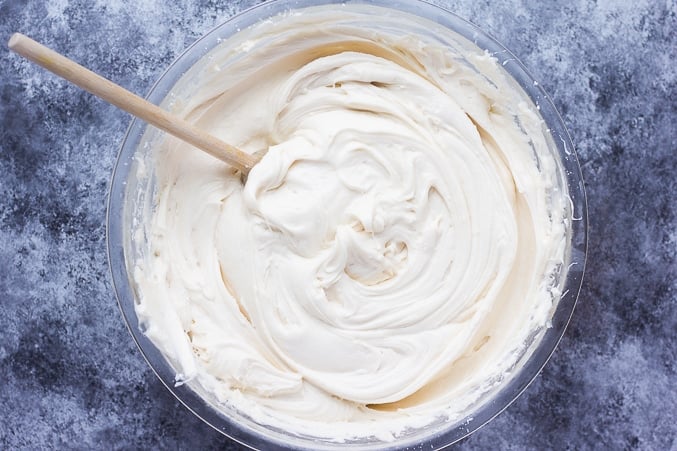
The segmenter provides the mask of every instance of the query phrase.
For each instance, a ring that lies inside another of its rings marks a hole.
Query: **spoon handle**
[[[188,122],[164,110],[103,77],[95,73],[24,35],[16,32],[11,37],[8,43],[9,49],[50,71],[98,97],[174,136],[239,169],[246,174],[258,162],[258,158],[243,151],[199,129]]]

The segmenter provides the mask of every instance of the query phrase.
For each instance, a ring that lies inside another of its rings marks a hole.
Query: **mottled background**
[[[481,1],[466,0],[439,2],[493,34],[517,55],[552,96],[571,133],[581,161],[589,198],[590,238],[588,269],[579,303],[570,326],[548,366],[522,396],[498,418],[459,445],[463,449],[677,449],[677,304],[676,300],[677,202],[676,107],[677,9],[674,1]],[[113,294],[105,253],[105,210],[109,176],[130,117],[2,49],[0,53],[0,381],[0,448],[155,448],[236,449],[234,444],[196,419],[167,392],[146,365],[126,329]],[[40,1],[0,0],[0,39],[5,43],[13,30],[29,34],[134,91],[143,94],[176,56],[200,35],[251,3],[247,1],[184,0],[179,1],[67,0]]]

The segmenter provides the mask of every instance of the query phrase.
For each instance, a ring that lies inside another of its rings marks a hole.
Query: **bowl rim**
[[[471,417],[459,422],[451,422],[446,428],[438,429],[422,443],[418,434],[401,443],[371,445],[359,444],[361,449],[408,449],[438,449],[457,442],[479,429],[509,407],[526,389],[540,373],[556,349],[571,318],[580,293],[587,258],[588,232],[587,199],[580,165],[570,136],[563,121],[552,100],[517,57],[492,36],[469,21],[442,7],[423,0],[272,0],[243,10],[211,29],[183,51],[163,72],[144,98],[158,105],[184,73],[175,69],[180,65],[189,68],[215,46],[221,38],[230,36],[256,23],[291,9],[337,4],[366,5],[382,7],[431,20],[459,34],[494,55],[501,55],[503,67],[538,107],[558,150],[572,205],[570,263],[563,286],[567,288],[556,306],[551,325],[544,333],[539,342],[516,376],[511,378],[493,397],[479,407]],[[135,151],[148,125],[134,118],[128,127],[118,151],[107,196],[106,225],[106,247],[110,273],[117,302],[128,330],[141,354],[155,375],[176,399],[202,421],[237,443],[255,449],[333,449],[318,443],[281,441],[278,437],[262,436],[250,425],[235,421],[219,413],[186,385],[175,385],[175,372],[160,352],[141,330],[135,311],[135,298],[124,252],[124,205],[126,185]]]

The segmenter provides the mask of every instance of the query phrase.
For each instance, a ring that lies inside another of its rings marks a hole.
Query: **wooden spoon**
[[[197,128],[185,120],[170,113],[134,94],[114,83],[20,33],[14,33],[8,43],[9,49],[102,99],[114,105],[172,135],[241,170],[244,179],[255,164],[260,160],[260,156],[249,154]]]

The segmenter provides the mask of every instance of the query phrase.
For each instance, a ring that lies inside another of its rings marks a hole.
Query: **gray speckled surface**
[[[513,51],[552,95],[577,146],[589,195],[590,235],[588,269],[579,303],[567,333],[545,370],[514,404],[488,425],[461,443],[460,449],[677,449],[677,217],[677,132],[677,5],[669,0],[543,2],[466,0],[441,3],[488,31]],[[108,181],[129,117],[4,50],[0,51],[0,393],[0,448],[157,448],[236,449],[232,443],[196,419],[163,388],[138,353],[116,307],[105,256],[105,206]],[[81,0],[24,1],[0,0],[0,39],[5,43],[13,30],[29,34],[134,91],[144,94],[164,69],[192,40],[250,3],[206,0],[182,0],[169,7],[163,1]]]

